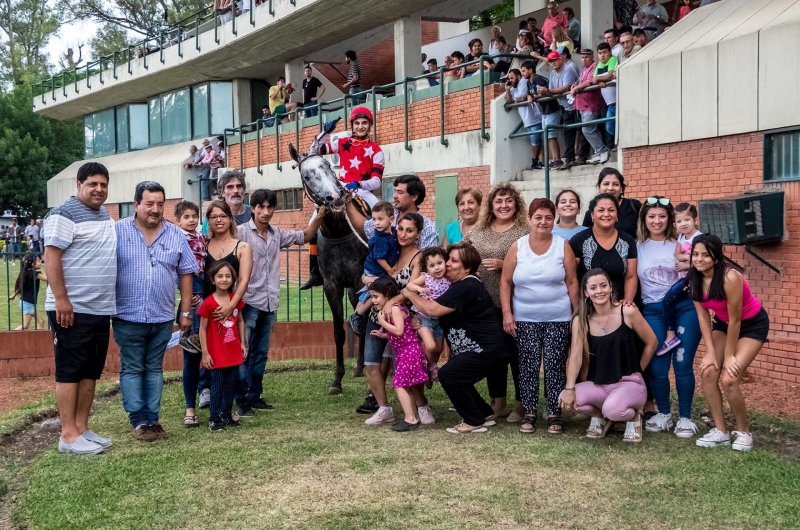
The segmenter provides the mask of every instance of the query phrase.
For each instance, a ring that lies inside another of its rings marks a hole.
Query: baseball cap
[[[595,52],[591,49],[589,48],[585,48],[580,50],[580,55],[593,55],[594,53]]]
[[[557,51],[551,51],[547,56],[547,61],[557,60],[561,58],[561,54]]]

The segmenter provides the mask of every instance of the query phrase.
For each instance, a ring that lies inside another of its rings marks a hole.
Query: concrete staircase
[[[603,165],[583,165],[573,167],[566,171],[550,171],[550,197],[553,201],[559,191],[566,188],[570,188],[578,192],[581,198],[582,211],[586,210],[589,202],[597,193],[597,179],[600,171],[605,167],[618,168],[618,152],[613,152],[608,162]],[[544,170],[526,170],[519,172],[517,179],[513,183],[521,192],[527,204],[535,198],[541,198],[546,196]]]

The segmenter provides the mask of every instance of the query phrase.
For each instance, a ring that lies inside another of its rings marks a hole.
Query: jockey
[[[353,109],[350,115],[352,135],[343,134],[337,135],[320,148],[320,155],[339,154],[339,180],[343,182],[346,188],[364,198],[370,208],[380,200],[371,191],[380,188],[385,165],[385,158],[381,147],[369,137],[374,121],[373,114],[368,108],[361,106]],[[315,237],[310,243],[309,265],[310,269],[309,279],[299,290],[305,290],[322,285],[322,278],[319,272]]]

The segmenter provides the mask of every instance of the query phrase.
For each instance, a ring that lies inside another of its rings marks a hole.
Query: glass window
[[[133,216],[134,212],[133,205],[132,201],[128,203],[119,203],[119,219],[122,219]]]
[[[764,179],[769,181],[774,180],[800,179],[800,131],[793,131],[789,132],[774,134],[769,134],[765,136],[765,153],[764,160],[765,164]]]
[[[148,100],[149,116],[149,145],[156,145],[161,144],[162,140],[161,129],[161,98],[156,98]]]
[[[209,103],[208,84],[199,85],[192,88],[192,112],[193,138],[202,138],[210,135],[209,126]]]
[[[116,141],[115,112],[113,108],[93,114],[94,128],[94,156],[101,156],[116,153]]]
[[[297,210],[302,209],[302,189],[285,189],[276,191],[277,201],[276,211]]]
[[[94,156],[93,148],[94,142],[94,136],[93,119],[91,115],[84,117],[84,134],[85,156],[89,158]]]
[[[129,148],[128,113],[128,106],[116,107],[116,140],[117,152],[127,152]]]
[[[168,93],[161,96],[161,126],[162,136],[161,141],[166,144],[189,140],[191,137],[191,117],[189,89],[183,89],[177,91]]]
[[[226,128],[231,128],[234,126],[233,115],[233,105],[232,82],[214,82],[210,84],[210,98],[211,118],[210,122],[212,135],[223,135]]]
[[[148,135],[149,125],[148,104],[134,104],[129,106],[130,138],[130,150],[145,149],[149,146]]]

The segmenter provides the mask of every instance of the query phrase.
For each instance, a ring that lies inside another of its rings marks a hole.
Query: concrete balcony
[[[387,25],[402,17],[418,16],[425,20],[446,22],[461,21],[493,4],[494,0],[467,0],[451,1],[431,0],[274,0],[272,15],[267,2],[255,7],[251,17],[248,13],[236,18],[234,23],[230,22],[200,33],[158,52],[117,65],[102,72],[55,89],[33,99],[34,111],[52,118],[62,120],[74,119],[95,111],[130,102],[143,102],[150,96],[204,81],[239,78],[274,78],[284,73],[285,63],[298,59],[362,35],[361,42],[371,42],[389,31]]]

